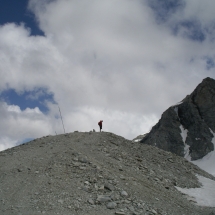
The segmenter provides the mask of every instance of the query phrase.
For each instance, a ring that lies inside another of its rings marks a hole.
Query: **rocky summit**
[[[180,156],[185,156],[186,152],[190,154],[192,160],[196,160],[201,158],[210,152],[214,150],[214,146],[212,142],[212,138],[214,137],[213,133],[215,133],[215,80],[210,78],[206,78],[197,86],[195,90],[178,104],[172,106],[165,111],[159,121],[152,129],[149,133],[145,135],[141,142],[147,144],[155,146],[164,150],[169,151],[176,154]]]
[[[215,213],[214,208],[204,207],[197,206],[193,200],[188,198],[177,190],[175,186],[183,188],[196,188],[201,186],[196,176],[199,175],[215,180],[213,176],[205,172],[182,157],[176,155],[153,146],[130,141],[111,133],[103,132],[76,132],[67,134],[43,137],[22,145],[0,152],[0,215],[38,215],[42,214],[53,215],[57,214],[62,215],[142,215],[210,215]]]

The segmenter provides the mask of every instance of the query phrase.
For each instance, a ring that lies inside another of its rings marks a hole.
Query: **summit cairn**
[[[181,102],[175,105],[168,108],[162,115],[160,120],[144,138],[140,142],[145,144],[152,145],[164,150],[169,151],[183,157],[191,156],[191,160],[196,160],[202,158],[210,152],[214,150],[214,145],[212,141],[215,131],[215,80],[211,78],[205,78],[196,88],[191,94],[186,96]]]

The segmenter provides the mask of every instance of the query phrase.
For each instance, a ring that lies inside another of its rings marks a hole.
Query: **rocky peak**
[[[196,106],[199,112],[199,114],[201,117],[215,134],[215,80],[211,78],[206,78],[200,83],[191,95],[191,100]]]
[[[212,142],[213,134],[215,131],[215,80],[211,78],[205,78],[196,88],[191,94],[185,97],[182,102],[169,108],[163,113],[161,118],[159,121],[152,129],[142,140],[141,142],[147,144],[156,146],[160,148],[174,153],[180,156],[184,156],[190,152],[191,159],[194,160],[199,159],[203,157],[210,152],[214,150],[214,146]]]

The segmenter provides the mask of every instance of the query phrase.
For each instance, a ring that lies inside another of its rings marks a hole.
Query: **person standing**
[[[101,119],[98,123],[98,124],[100,128],[100,133],[102,129],[102,127],[103,119],[102,121]]]

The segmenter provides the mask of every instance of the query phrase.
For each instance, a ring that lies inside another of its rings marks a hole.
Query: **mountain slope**
[[[152,146],[132,142],[114,134],[103,132],[99,133],[91,132],[76,132],[71,134],[44,137],[2,152],[0,152],[0,214],[9,215],[18,214],[22,215],[27,214],[35,215],[40,214],[63,214],[98,215],[123,214],[127,215],[134,214],[148,215],[152,214],[171,215],[199,215],[209,215],[214,210],[211,208],[196,206],[193,202],[186,199],[175,187],[188,188],[201,187],[196,175],[201,175],[214,180],[213,176],[211,176],[183,158],[157,148]]]
[[[185,156],[189,149],[191,160],[196,160],[202,158],[210,152],[214,150],[214,146],[212,142],[213,136],[213,132],[215,132],[215,80],[210,78],[206,78],[198,85],[194,91],[179,103],[169,108],[163,113],[161,118],[159,121],[145,137],[140,141],[143,143],[156,146],[160,148],[174,153],[180,156]]]

